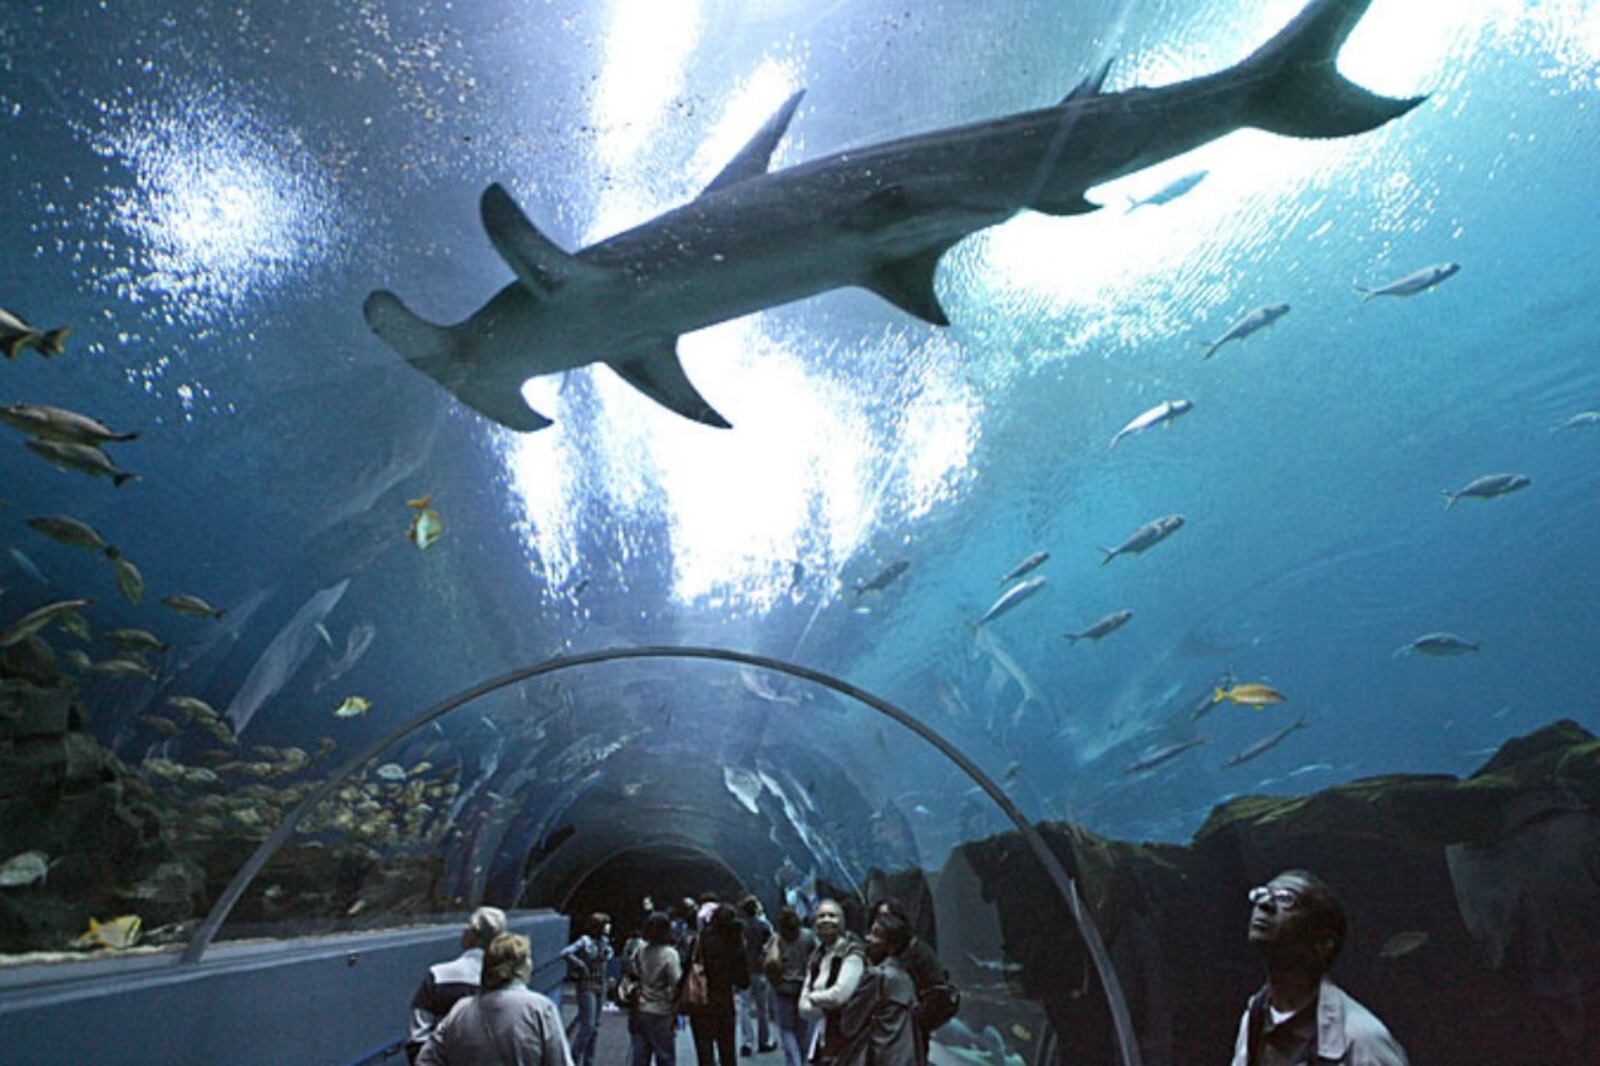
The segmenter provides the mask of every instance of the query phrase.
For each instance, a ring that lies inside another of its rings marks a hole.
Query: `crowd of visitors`
[[[952,984],[930,945],[915,937],[903,907],[892,899],[878,903],[864,941],[846,928],[844,907],[829,898],[816,904],[810,928],[795,909],[784,905],[773,924],[754,895],[730,905],[707,893],[660,911],[646,896],[642,923],[626,938],[613,979],[612,920],[601,912],[586,917],[581,934],[561,952],[572,984],[576,1016],[565,1030],[553,1001],[525,987],[531,972],[527,939],[505,933],[505,915],[495,908],[479,908],[462,934],[462,956],[432,968],[414,1000],[408,1056],[429,1066],[594,1066],[601,1017],[607,1002],[627,1012],[631,1066],[676,1066],[675,1030],[686,1025],[692,1035],[697,1066],[738,1066],[737,1059],[782,1048],[786,1066],[924,1066],[930,1032],[954,1015],[957,1003]]]

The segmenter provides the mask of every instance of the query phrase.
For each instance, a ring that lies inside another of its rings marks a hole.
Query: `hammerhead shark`
[[[374,291],[363,305],[366,322],[380,339],[463,402],[499,424],[526,433],[552,424],[524,401],[520,388],[527,379],[602,361],[650,398],[692,420],[723,429],[730,425],[689,382],[676,352],[678,336],[730,319],[846,286],[862,286],[929,324],[950,324],[933,286],[940,256],[966,236],[1005,221],[1025,209],[1063,217],[1097,210],[1085,190],[1195,148],[1244,126],[1302,138],[1332,138],[1370,131],[1418,106],[1425,97],[1398,99],[1371,94],[1336,72],[1335,57],[1371,0],[1313,0],[1273,38],[1232,68],[1167,86],[1101,93],[1110,63],[1098,68],[1054,106],[853,149],[773,172],[770,159],[801,102],[803,90],[790,97],[694,201],[571,254],[540,233],[499,183],[481,196],[481,219],[492,244],[517,277],[463,322],[447,327],[424,321],[389,291]]]

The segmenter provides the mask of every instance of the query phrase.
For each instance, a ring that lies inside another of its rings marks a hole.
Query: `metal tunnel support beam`
[[[306,814],[313,810],[353,774],[417,730],[477,698],[535,677],[582,666],[632,659],[697,659],[722,661],[768,669],[823,686],[872,708],[923,738],[976,783],[1006,815],[1021,834],[1064,900],[1089,950],[1111,1010],[1123,1066],[1142,1066],[1137,1042],[1119,980],[1097,928],[1082,902],[1075,882],[1040,835],[1006,793],[957,747],[905,710],[837,677],[783,660],[715,647],[657,645],[628,648],[615,648],[557,657],[493,677],[439,702],[362,749],[289,812],[236,873],[184,950],[182,963],[198,963],[235,904],[272,855],[288,840]]]

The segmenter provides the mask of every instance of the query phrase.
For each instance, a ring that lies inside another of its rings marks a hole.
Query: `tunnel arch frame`
[[[1128,1008],[1108,952],[1073,880],[1052,850],[1007,794],[956,746],[907,711],[838,677],[781,659],[717,647],[690,645],[650,645],[599,650],[558,656],[490,678],[439,701],[361,749],[283,817],[276,828],[237,871],[180,956],[179,965],[198,964],[226,918],[260,870],[290,837],[304,818],[355,773],[419,729],[450,712],[485,695],[536,677],[583,666],[633,659],[696,659],[728,662],[771,670],[829,688],[895,721],[928,742],[977,784],[1013,823],[1060,894],[1088,948],[1111,1013],[1123,1066],[1142,1066]]]

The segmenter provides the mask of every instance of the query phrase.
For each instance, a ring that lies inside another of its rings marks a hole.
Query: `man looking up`
[[[1267,972],[1267,984],[1249,999],[1237,1037],[1232,1066],[1408,1066],[1407,1055],[1380,1020],[1326,977],[1346,937],[1347,924],[1342,902],[1330,885],[1305,870],[1289,870],[1248,893],[1252,908],[1248,937],[1262,956]]]
[[[460,940],[462,952],[456,959],[431,966],[412,1001],[410,1031],[406,1046],[409,1061],[415,1062],[423,1044],[436,1026],[450,1011],[456,1001],[478,991],[485,948],[498,936],[506,931],[506,916],[500,908],[479,906],[470,916]]]

